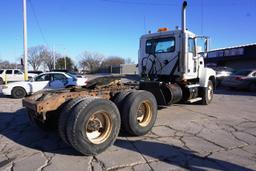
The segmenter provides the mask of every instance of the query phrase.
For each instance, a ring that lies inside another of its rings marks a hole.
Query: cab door
[[[187,63],[187,74],[191,79],[196,78],[197,78],[198,74],[197,73],[198,68],[197,67],[197,61],[198,59],[196,53],[196,48],[195,39],[191,37],[189,37],[188,40],[188,51],[187,58],[188,56]]]
[[[145,61],[142,61],[142,65],[146,65],[146,70],[148,74],[161,75],[172,75],[176,68],[175,67],[178,59],[178,55],[176,49],[176,39],[175,35],[168,35],[168,37],[161,37],[153,39],[150,39],[146,41],[146,53],[148,56]]]

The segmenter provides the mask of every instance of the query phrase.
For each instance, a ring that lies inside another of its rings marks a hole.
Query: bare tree
[[[53,70],[54,68],[54,57],[51,53],[50,51],[46,50],[45,50],[43,54],[43,59],[44,63],[47,67],[49,71]]]
[[[93,73],[97,72],[101,65],[104,58],[104,55],[103,55],[99,53],[94,53],[86,51],[82,53],[80,63],[79,61],[81,68],[82,66],[83,70],[89,70],[89,72]]]
[[[102,65],[102,67],[114,66],[118,66],[118,65],[126,63],[125,62],[125,60],[121,57],[115,56],[111,56],[103,60]]]
[[[130,58],[126,58],[125,60],[125,64],[134,64],[135,62]]]
[[[45,49],[42,54],[43,58],[43,62],[45,66],[46,65],[49,71],[53,70],[54,68],[54,60],[57,61],[60,57],[61,59],[61,55],[60,54],[53,51],[48,50],[50,49]]]
[[[20,68],[18,69],[22,68],[20,64],[10,63],[10,62],[6,60],[4,61],[0,60],[0,69],[11,69]]]
[[[28,63],[32,66],[33,70],[38,70],[41,65],[43,61],[44,53],[46,51],[46,47],[41,45],[39,46],[30,47],[28,50]]]

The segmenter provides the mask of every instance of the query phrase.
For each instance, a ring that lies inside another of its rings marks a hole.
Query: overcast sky
[[[79,60],[79,54],[86,50],[88,51],[99,52],[107,56],[114,55],[132,58],[136,63],[140,36],[149,30],[154,32],[160,27],[167,27],[171,29],[181,25],[181,0],[27,0],[28,8],[28,46],[46,45],[50,48],[55,48],[60,53],[69,55],[74,59]],[[196,34],[210,36],[211,40],[211,48],[219,48],[256,42],[256,0],[188,0],[188,29]],[[22,6],[22,0],[0,0],[0,59],[14,62],[18,60],[22,53],[23,43]]]

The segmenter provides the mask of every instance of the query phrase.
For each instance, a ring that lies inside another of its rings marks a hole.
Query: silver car
[[[236,72],[230,76],[225,78],[222,82],[222,84],[223,86],[231,88],[244,89],[252,91],[256,91],[256,69],[246,69],[244,70],[240,70]]]
[[[229,76],[233,74],[234,73],[234,69],[230,68],[231,67],[227,67],[223,66],[225,67],[216,67],[212,68],[216,71],[216,85],[219,86],[224,79]]]

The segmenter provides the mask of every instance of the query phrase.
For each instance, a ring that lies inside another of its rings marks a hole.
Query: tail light
[[[243,80],[243,78],[241,77],[236,77],[235,80]]]

